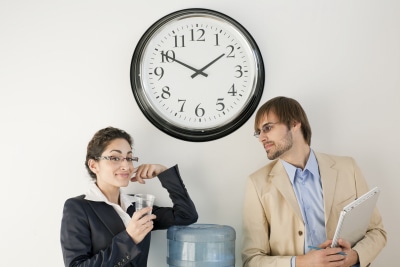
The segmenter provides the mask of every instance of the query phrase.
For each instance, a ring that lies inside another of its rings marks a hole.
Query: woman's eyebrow
[[[116,152],[122,154],[122,151],[115,149],[110,151],[111,152]],[[131,154],[134,152],[130,151],[126,154]]]

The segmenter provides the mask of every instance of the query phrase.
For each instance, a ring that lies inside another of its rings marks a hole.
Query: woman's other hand
[[[158,164],[143,164],[134,169],[134,172],[133,170],[134,175],[131,179],[132,182],[138,182],[142,184],[146,184],[145,183],[144,179],[151,179],[155,177],[159,174],[167,169],[165,166]]]

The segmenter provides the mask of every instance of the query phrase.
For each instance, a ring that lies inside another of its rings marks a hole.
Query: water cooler
[[[187,226],[172,226],[167,230],[168,250],[167,262],[170,267],[235,267],[235,243],[236,235],[235,231],[232,227],[224,225],[208,224],[194,224]]]

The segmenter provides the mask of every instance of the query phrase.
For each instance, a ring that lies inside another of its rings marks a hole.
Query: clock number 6
[[[198,117],[203,117],[205,113],[205,110],[204,109],[200,107],[201,103],[197,105],[195,111],[195,115]]]

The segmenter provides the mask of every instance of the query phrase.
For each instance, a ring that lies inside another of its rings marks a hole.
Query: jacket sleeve
[[[198,216],[195,206],[189,195],[187,191],[180,175],[179,170],[177,165],[174,166],[159,174],[158,177],[162,185],[169,192],[169,196],[173,203],[173,207],[163,207],[153,206],[153,212],[157,217],[154,222],[154,230],[162,229],[166,229],[173,225],[188,225],[197,222]]]
[[[360,266],[363,267],[369,266],[372,261],[376,258],[386,244],[387,240],[387,234],[385,230],[383,225],[382,218],[377,208],[375,208],[371,218],[369,226],[365,235],[363,239],[356,243],[353,249],[356,250],[359,256]],[[352,159],[355,171],[355,179],[357,191],[357,198],[363,194],[369,190],[365,179],[361,171],[355,161]]]
[[[125,230],[112,237],[111,244],[104,249],[94,253],[92,243],[96,242],[93,238],[93,233],[97,231],[96,226],[90,219],[90,209],[86,208],[87,202],[82,199],[72,198],[65,201],[61,226],[61,242],[62,250],[65,266],[88,266],[92,267],[101,266],[123,266],[127,263],[132,261],[140,253],[140,249],[133,241]],[[98,236],[99,239],[105,236]]]

